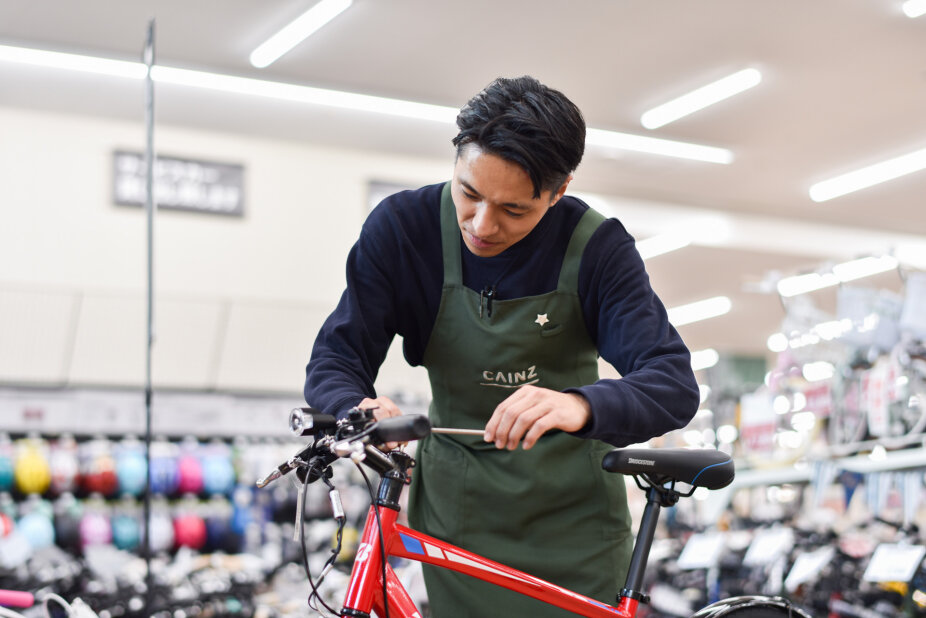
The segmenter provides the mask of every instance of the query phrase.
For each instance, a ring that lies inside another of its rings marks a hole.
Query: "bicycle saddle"
[[[713,449],[693,449],[674,448],[670,449],[617,449],[606,454],[602,461],[602,468],[607,471],[629,475],[646,475],[652,480],[660,484],[670,481],[682,482],[695,487],[704,487],[711,490],[723,488],[731,483],[735,475],[733,459],[727,454]]]

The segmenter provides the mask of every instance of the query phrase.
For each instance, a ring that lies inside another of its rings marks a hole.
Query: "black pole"
[[[155,58],[155,22],[152,18],[148,23],[147,37],[144,52],[144,61],[147,69],[145,83],[146,158],[147,271],[147,318],[145,394],[146,422],[145,435],[146,481],[144,495],[144,543],[143,548],[146,570],[145,615],[150,616],[153,596],[153,578],[151,570],[151,493],[150,486],[152,422],[152,350],[154,339],[154,294],[153,265],[154,217],[156,206],[153,193],[154,181],[154,96],[152,74]]]
[[[639,600],[642,596],[643,581],[648,557],[654,538],[661,508],[662,497],[655,487],[650,487],[647,492],[647,503],[642,516],[625,582],[625,587],[621,594]]]

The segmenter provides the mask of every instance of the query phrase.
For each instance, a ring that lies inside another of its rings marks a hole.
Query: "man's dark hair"
[[[456,121],[460,131],[452,141],[457,148],[458,157],[464,145],[475,144],[484,151],[519,165],[528,173],[534,188],[534,198],[538,198],[543,190],[557,191],[579,164],[584,152],[586,126],[580,110],[560,92],[544,85],[532,77],[525,76],[516,78],[498,78],[470,100],[461,110]]]

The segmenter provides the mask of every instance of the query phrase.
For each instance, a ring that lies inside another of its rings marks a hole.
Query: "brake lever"
[[[297,468],[302,460],[298,460],[295,456],[279,466],[264,478],[257,481],[256,486],[261,489]]]
[[[261,489],[285,475],[305,464],[315,450],[316,444],[313,443],[301,450],[289,459],[280,465],[273,471],[263,478],[256,482],[256,486]]]
[[[302,453],[302,452],[282,463],[272,472],[257,482],[257,488],[262,489],[276,480],[290,473],[301,465],[305,463],[300,457]]]

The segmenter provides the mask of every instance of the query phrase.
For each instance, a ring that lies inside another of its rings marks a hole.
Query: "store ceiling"
[[[871,251],[888,250],[902,243],[926,245],[926,171],[820,204],[809,200],[808,188],[817,181],[926,147],[926,16],[912,20],[901,13],[901,0],[660,1],[628,0],[469,0],[463,3],[428,0],[361,0],[307,41],[266,69],[251,68],[247,55],[265,38],[313,4],[315,0],[119,0],[0,0],[0,43],[129,60],[140,59],[149,19],[156,19],[157,63],[168,65],[458,107],[497,75],[531,74],[568,94],[583,110],[591,127],[730,148],[736,160],[727,166],[590,148],[573,185],[577,191],[607,196],[638,238],[677,229],[686,211],[712,217],[728,236],[695,238],[695,245],[648,261],[653,284],[670,307],[724,293],[734,301],[729,315],[680,328],[690,347],[763,355],[767,336],[776,330],[784,314],[778,296],[757,292],[773,271],[788,274]],[[164,85],[157,90],[157,122],[438,158],[451,158],[451,126],[261,100],[230,100],[229,96]],[[143,117],[138,92],[119,83],[0,63],[0,104],[138,120]],[[638,117],[653,106],[747,66],[762,70],[763,83],[744,94],[651,132],[641,127]],[[881,276],[874,284],[899,289],[899,276]]]

